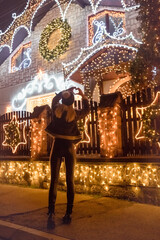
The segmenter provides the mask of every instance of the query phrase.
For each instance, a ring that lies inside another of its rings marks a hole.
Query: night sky
[[[0,0],[0,30],[5,31],[6,29],[12,21],[13,20],[12,15],[12,13],[16,13],[17,15],[21,13],[24,9],[27,3],[27,0]],[[102,5],[106,5],[110,6],[112,5],[117,6],[121,6],[121,1],[119,0],[102,0],[101,3]],[[82,0],[85,2],[83,3],[89,4],[89,1],[87,0]]]
[[[12,13],[16,13],[17,15],[21,13],[24,9],[26,5],[27,1],[28,0],[0,0],[0,30],[4,31],[9,25],[12,21],[13,20],[12,15]]]

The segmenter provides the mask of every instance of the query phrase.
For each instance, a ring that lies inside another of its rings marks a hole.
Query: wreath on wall
[[[55,18],[57,19],[53,19],[52,22],[47,25],[42,32],[39,44],[39,50],[42,57],[48,61],[52,61],[56,59],[65,52],[69,45],[69,40],[71,36],[71,28],[66,19],[64,22],[61,18]],[[56,30],[57,30],[60,29],[61,31],[61,38],[58,42],[54,49],[50,50],[48,46],[48,42],[50,38],[52,33]]]

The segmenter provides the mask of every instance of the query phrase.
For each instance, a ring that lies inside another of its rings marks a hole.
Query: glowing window
[[[31,65],[31,42],[30,41],[29,43],[22,45],[15,54],[11,57],[11,61],[10,72],[14,72],[27,68]]]
[[[105,31],[111,35],[112,36],[117,37],[121,35],[125,32],[125,14],[122,12],[113,11],[109,10],[105,10],[100,12],[95,15],[89,16],[88,22],[89,38],[89,45],[91,45],[97,42],[103,41],[102,40],[107,37],[105,37]]]

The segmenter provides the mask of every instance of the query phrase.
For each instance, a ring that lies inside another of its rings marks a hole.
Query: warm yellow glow
[[[48,42],[48,48],[49,50],[53,50],[58,44],[62,37],[62,30],[61,29],[58,29],[54,30],[52,34],[50,36]]]
[[[51,107],[52,102],[53,98],[55,95],[55,93],[50,93],[52,94],[47,94],[34,97],[28,98],[27,97],[26,107],[26,111],[31,112],[33,112],[34,108],[37,106],[49,105]]]
[[[117,119],[117,114],[118,108],[116,107],[115,106],[113,110],[109,109],[107,109],[104,111],[103,112],[101,111],[98,112],[99,116],[99,129],[101,137],[100,140],[100,146],[103,156],[105,153],[105,156],[111,158],[114,156],[114,152],[116,151],[117,147],[117,128],[118,124]]]
[[[14,115],[10,123],[8,124],[4,124],[3,127],[5,134],[5,139],[2,144],[3,146],[7,146],[11,147],[13,153],[15,153],[19,145],[23,145],[21,144],[25,145],[27,142],[25,135],[25,128],[27,123],[26,122],[26,121],[19,123],[17,120],[16,115]],[[19,142],[16,146],[12,147],[11,145],[7,143],[7,136],[6,138],[7,134],[6,127],[11,123],[14,122],[15,125],[16,123],[18,127],[17,128],[18,133],[21,125],[22,125],[23,129],[23,141]]]
[[[159,188],[160,186],[159,165],[154,165],[125,163],[91,164],[84,163],[86,164],[77,163],[75,167],[75,182],[79,189],[83,190],[81,191],[93,192],[97,187],[99,192],[103,191],[109,191],[110,186],[134,186],[137,192],[139,187],[155,187]],[[4,162],[0,162],[0,179],[4,179],[4,181],[9,181],[18,184],[27,184],[40,187],[41,186],[48,188],[50,181],[50,171],[49,162],[6,162],[2,161]],[[65,186],[65,180],[66,182],[65,173],[65,165],[66,164],[62,163],[60,171],[60,177],[59,182]]]
[[[136,111],[139,116],[141,120],[142,117],[143,112],[144,114],[145,109],[146,109],[151,106],[155,104],[158,99],[160,92],[159,90],[156,94],[155,98],[151,104],[145,107],[140,107],[142,108],[137,107],[136,110]],[[143,122],[141,122],[140,127],[135,137],[137,140],[139,139],[143,139],[146,137],[140,134],[142,133]],[[158,146],[160,146],[160,143],[158,143]]]
[[[43,77],[43,72],[40,68],[38,73],[39,74],[37,74],[39,79],[41,80]]]
[[[6,108],[6,113],[12,112],[12,108],[9,104]]]

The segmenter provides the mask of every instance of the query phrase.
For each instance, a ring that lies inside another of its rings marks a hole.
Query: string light
[[[119,107],[115,106],[112,111],[110,108],[102,109],[102,108],[98,111],[99,117],[99,131],[101,136],[100,139],[100,144],[101,154],[104,156],[111,158],[115,156],[116,155],[118,139],[117,133],[118,125],[118,117],[117,119],[118,113],[118,108]]]
[[[64,86],[64,82],[62,78],[55,77],[55,75],[53,74],[49,76],[47,73],[43,73],[42,75],[37,74],[34,78],[34,80],[32,81],[15,96],[12,101],[12,108],[16,110],[22,110],[25,105],[26,105],[27,97],[33,95],[36,91],[38,94],[42,93],[42,92],[44,89],[48,91],[55,90],[55,92],[58,92],[62,90],[62,87],[65,88]]]
[[[4,32],[1,29],[0,32],[0,37],[1,43],[0,50],[5,47],[8,47],[8,45],[10,50],[10,54],[12,51],[13,43],[15,34],[22,28],[25,28],[29,36],[31,35],[31,31],[33,23],[33,20],[37,12],[44,3],[47,0],[37,0],[36,2],[33,0],[28,0],[24,9],[24,11],[18,15],[15,14],[17,13],[12,13],[13,20],[11,23]],[[55,0],[56,3],[60,11],[61,16],[63,21],[65,21],[65,19],[66,15],[71,3],[72,3],[72,0],[70,0],[66,7],[64,13],[63,11],[60,3],[59,0]],[[95,15],[98,7],[101,1],[102,0],[98,0],[94,6],[94,4],[93,0],[89,0],[90,4],[92,8],[92,11]],[[122,5],[126,11],[129,11],[138,7],[138,5],[131,7],[126,7],[126,5],[123,0],[121,0]],[[11,45],[10,47],[9,44],[6,43],[10,41],[11,39]]]
[[[158,105],[156,106],[155,104],[157,101],[159,97],[160,92],[158,91],[156,94],[155,98],[151,104],[145,107],[140,107],[142,108],[137,107],[136,110],[136,111],[139,116],[141,120],[143,118],[141,117],[145,114],[145,110],[149,109],[148,114],[150,115],[145,117],[146,120],[145,121],[141,121],[140,127],[135,137],[138,141],[138,139],[143,139],[147,137],[147,138],[151,140],[155,139],[159,147],[160,141],[159,143],[160,139],[159,138],[160,134],[158,132],[156,135],[156,131],[151,129],[151,116],[155,115],[154,119],[157,115],[160,115],[160,106]],[[148,128],[149,126],[148,132],[142,130],[145,130],[146,124]],[[145,124],[145,128],[144,126]],[[153,117],[152,118],[153,120]]]
[[[35,118],[35,120],[31,120],[31,157],[34,158],[38,157],[40,155],[44,154],[42,149],[44,146],[46,142],[46,132],[45,134],[46,123],[45,119],[43,117],[37,121]]]
[[[0,38],[1,42],[0,49],[1,49],[7,45],[10,45],[10,54],[12,51],[14,39],[15,36],[18,31],[23,28],[27,31],[29,37],[31,35],[31,31],[33,22],[33,14],[35,17],[35,14],[41,6],[46,0],[37,0],[36,2],[33,0],[28,0],[25,8],[23,12],[17,16],[15,15],[17,14],[12,14],[13,18],[14,18],[12,22],[7,29],[3,32],[1,30],[0,34]],[[6,44],[9,43],[11,44]]]
[[[74,63],[76,66],[74,69],[72,65],[72,67],[70,71],[68,70],[67,69],[68,73],[66,77],[66,81],[68,81],[73,74],[74,73],[79,69],[82,64],[86,62],[89,58],[99,51],[105,48],[107,49],[112,48],[121,48],[134,51],[136,52],[138,51],[137,48],[122,44],[118,44],[117,42],[117,44],[113,43],[114,44],[100,44],[102,45],[98,47],[91,52],[80,61],[79,62],[80,56],[81,54],[82,56],[82,52],[76,60],[78,59],[78,62],[74,61]],[[66,68],[65,66],[65,70],[66,72]],[[95,48],[96,43],[94,46]]]
[[[24,146],[27,142],[26,140],[25,133],[26,121],[19,123],[17,120],[16,115],[14,115],[12,119],[8,124],[4,124],[3,127],[5,134],[5,139],[2,144],[3,146],[7,146],[11,147],[13,153],[15,153],[19,145],[23,144]],[[19,130],[21,125],[23,129],[23,136],[22,134],[23,140],[24,141],[21,141],[20,130]]]
[[[62,18],[63,21],[65,21],[65,17],[70,5],[72,1],[73,0],[68,1],[70,2],[68,3],[66,8],[64,12],[63,12],[60,2],[57,0],[54,1],[57,3],[57,4],[59,8]]]
[[[79,143],[75,145],[75,150],[77,148],[79,144],[84,143],[90,143],[90,139],[91,140],[89,135],[88,132],[88,124],[90,117],[91,116],[87,116],[85,119],[84,128],[84,134],[87,138],[86,139],[82,139]]]
[[[24,11],[17,16],[16,17],[16,13],[12,13],[13,21],[11,23],[4,32],[1,30],[0,31],[0,36],[1,36],[7,33],[8,31],[12,26],[16,20],[17,19],[23,15],[28,7],[31,0],[28,0],[25,7]]]
[[[131,11],[136,9],[140,7],[139,3],[138,5],[134,5],[135,3],[133,0],[133,6],[129,7],[127,7],[124,1],[125,0],[121,0],[121,3],[125,11]]]
[[[75,167],[75,189],[82,192],[91,193],[95,193],[99,192],[103,193],[110,190],[110,187],[117,186],[130,186],[135,187],[136,192],[139,187],[154,187],[159,188],[160,186],[159,165],[150,165],[145,163],[141,164],[129,163],[124,163],[93,164],[87,164],[77,163]],[[35,162],[37,161],[29,162],[13,162],[0,161],[0,176],[1,182],[8,182],[14,184],[26,185],[47,188],[49,188],[50,180],[50,171],[49,162]],[[59,189],[66,188],[65,179],[65,166],[63,162],[60,169]]]
[[[90,4],[92,8],[92,11],[95,15],[97,11],[97,9],[102,0],[98,0],[94,6],[95,1],[93,0],[89,0]]]
[[[90,79],[94,78],[95,82],[99,85],[100,85],[101,80],[103,77],[103,75],[108,75],[106,74],[114,72],[118,75],[117,76],[118,79],[113,82],[113,85],[111,89],[110,87],[110,91],[112,90],[122,82],[122,75],[124,76],[123,81],[128,80],[129,76],[125,79],[126,75],[128,75],[128,73],[130,66],[131,60],[135,58],[136,53],[126,49],[113,48],[109,48],[106,52],[102,53],[99,57],[95,58],[92,62],[86,65],[81,71],[81,76],[83,83],[84,86],[85,84],[85,91],[88,97],[90,98],[92,97],[90,85]],[[117,56],[116,60],[115,56]]]

